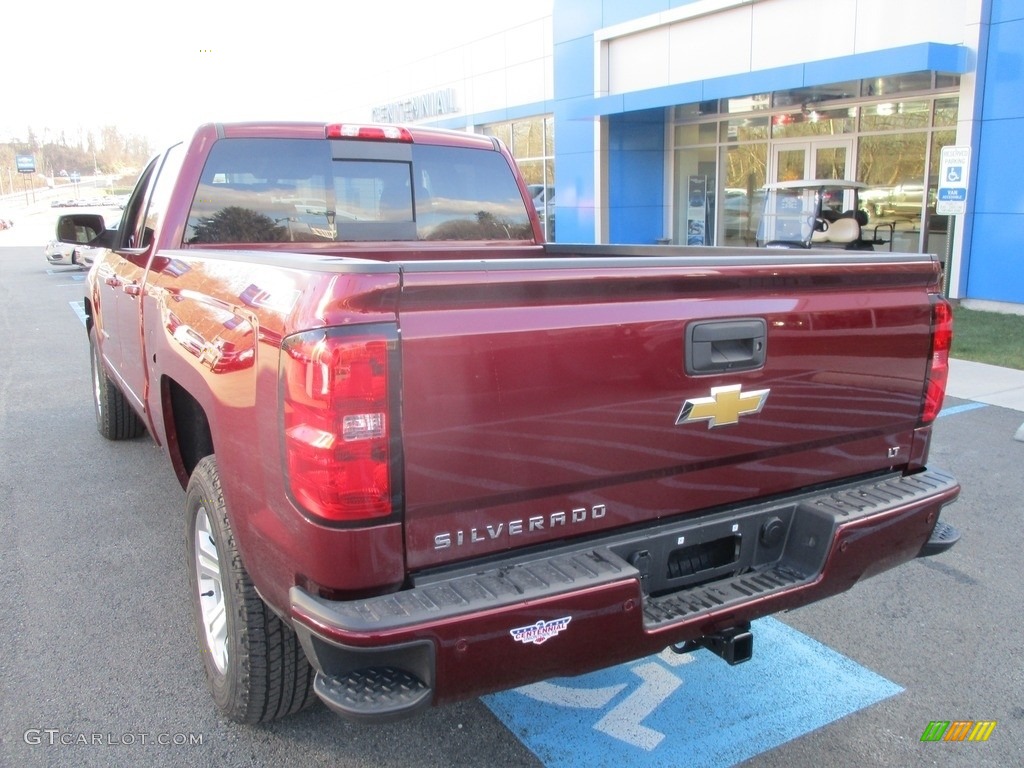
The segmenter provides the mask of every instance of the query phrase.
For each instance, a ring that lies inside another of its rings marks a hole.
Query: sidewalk
[[[949,380],[947,387],[947,396],[961,399],[965,399],[1024,412],[1024,371],[1006,368],[980,363],[955,359],[951,359]]]

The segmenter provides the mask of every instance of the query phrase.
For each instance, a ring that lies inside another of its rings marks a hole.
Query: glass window
[[[756,236],[764,202],[764,186],[766,182],[768,155],[768,142],[724,147],[722,154],[723,173],[725,178],[722,203],[719,209],[720,229],[724,244],[746,246],[756,244]]]
[[[390,161],[340,160],[333,163],[333,174],[335,223],[370,221],[413,222],[411,167],[409,163]],[[324,217],[320,224],[329,226],[323,234],[329,239],[335,238],[327,216],[326,200],[315,213]],[[307,214],[314,213],[317,201],[301,200],[296,206],[297,210],[304,208]]]
[[[123,214],[118,237],[121,246],[131,249],[144,247],[149,244],[145,236],[145,225],[144,212],[154,184],[157,168],[158,158],[152,160],[140,176],[140,179],[130,197]]]
[[[729,142],[738,142],[762,140],[768,139],[770,134],[770,118],[766,116],[754,118],[738,118],[722,122],[722,141]]]
[[[677,106],[673,111],[675,209],[672,216],[675,242],[686,243],[694,219],[689,185],[693,177],[719,181],[717,189],[709,188],[706,203],[713,217],[717,195],[716,242],[732,245],[752,244],[764,205],[763,189],[770,157],[781,164],[792,159],[791,175],[796,178],[809,174],[821,178],[854,178],[874,186],[861,197],[862,206],[871,216],[874,224],[895,230],[895,248],[911,251],[919,250],[919,236],[940,226],[934,216],[934,183],[925,173],[928,156],[936,164],[940,145],[953,141],[958,115],[958,98],[952,93],[912,96],[908,94],[956,88],[959,76],[918,72],[896,76],[853,81]],[[715,123],[696,119],[714,113],[719,105],[727,117]],[[849,207],[852,195],[835,195],[836,207]],[[815,166],[805,170],[804,163],[810,151]],[[871,96],[873,104],[861,106],[855,100]],[[719,159],[717,166],[709,158],[712,145]],[[786,176],[786,167],[779,167],[779,179]],[[772,115],[755,114],[771,107]],[[850,165],[856,157],[856,176]],[[857,153],[851,149],[856,138]],[[784,150],[793,146],[792,156]]]
[[[185,239],[187,243],[249,243],[330,241],[335,239],[333,220],[335,212],[330,150],[326,141],[267,139],[222,139],[214,145],[207,160],[190,213]],[[356,214],[342,208],[341,216],[354,218]],[[332,189],[328,196],[328,183]]]
[[[719,114],[719,105],[718,100],[709,100],[677,106],[674,110],[674,120],[683,120],[712,115]]]
[[[713,225],[715,221],[715,191],[717,187],[716,151],[715,146],[680,150],[675,153],[675,243],[687,245],[713,245]]]
[[[724,113],[731,114],[744,113],[754,111],[764,111],[770,109],[771,105],[771,94],[765,93],[742,97],[732,98],[724,100]]]
[[[931,157],[928,176],[928,190],[925,227],[926,237],[924,248],[926,252],[938,254],[943,257],[948,251],[948,216],[936,214],[936,205],[938,178],[941,160],[941,147],[955,145],[956,139],[956,134],[954,130],[934,131],[932,138]]]
[[[494,152],[437,146],[417,145],[414,149],[414,165],[417,178],[424,194],[417,197],[417,229],[420,240],[532,240],[532,230],[519,188],[502,155]]]
[[[912,133],[862,137],[859,142],[857,179],[872,185],[890,186],[906,182],[922,183],[924,179],[924,162],[927,145],[927,133]]]
[[[868,79],[863,81],[862,92],[865,97],[883,96],[928,90],[932,88],[932,73],[927,71],[918,72],[886,77]]]
[[[858,156],[858,179],[872,186],[860,196],[862,204],[869,216],[869,226],[887,225],[893,228],[893,250],[905,252],[919,251],[925,186],[925,160],[929,133],[922,131],[913,133],[889,134],[860,137]]]
[[[499,123],[482,126],[480,130],[482,134],[495,137],[502,141],[509,148],[513,148],[512,133],[512,122],[506,122],[504,123]]]
[[[539,119],[513,122],[513,138],[511,148],[514,157],[542,157],[544,153],[544,122]]]
[[[954,98],[936,99],[935,106],[934,125],[937,127],[948,127],[957,125],[958,113],[959,99],[955,97]]]
[[[817,179],[846,179],[847,151],[845,147],[817,147],[814,152],[814,165],[813,176]]]
[[[482,126],[480,130],[486,135],[496,136],[506,141],[526,182],[537,214],[545,231],[545,238],[550,241],[554,240],[555,205],[554,140],[554,121],[552,115],[543,116]]]
[[[774,108],[799,107],[805,111],[826,105],[831,101],[855,99],[859,94],[860,84],[858,80],[845,82],[779,91],[773,93],[773,104]]]
[[[931,119],[931,102],[926,100],[901,102],[884,102],[862,108],[861,130],[865,132],[901,130],[929,127]]]
[[[675,130],[675,146],[680,147],[685,146],[717,143],[718,122],[705,122],[688,124],[677,126]]]
[[[145,225],[144,242],[148,242],[156,230],[169,202],[180,169],[183,163],[185,152],[184,145],[179,143],[170,148],[166,154],[148,204]]]
[[[468,240],[532,240],[528,215],[513,174],[501,154],[484,150],[418,145],[409,148],[411,161],[332,159],[330,140],[223,139],[212,148],[191,208],[186,235],[186,243],[253,243],[441,239]]]
[[[854,132],[856,123],[856,107],[846,107],[839,109],[813,109],[776,115],[772,121],[772,136],[777,139],[822,136],[831,136]]]

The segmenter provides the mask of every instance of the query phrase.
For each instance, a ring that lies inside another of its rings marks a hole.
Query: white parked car
[[[89,269],[97,258],[101,256],[106,249],[101,247],[79,246],[76,253],[76,263],[84,269]]]
[[[78,264],[76,252],[76,246],[69,244],[62,243],[57,240],[50,240],[43,250],[48,262],[53,265],[73,265]]]

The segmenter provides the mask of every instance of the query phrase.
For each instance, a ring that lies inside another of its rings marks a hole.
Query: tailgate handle
[[[743,318],[737,319],[693,323],[686,329],[685,356],[686,373],[692,375],[753,370],[765,365],[767,345],[767,324],[763,318]]]

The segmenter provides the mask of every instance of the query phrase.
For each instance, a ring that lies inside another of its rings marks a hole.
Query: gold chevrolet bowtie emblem
[[[718,387],[712,387],[710,397],[691,398],[685,401],[675,423],[677,425],[707,420],[709,429],[719,426],[737,424],[740,416],[756,414],[762,410],[770,391],[769,389],[758,390],[743,393],[740,384]]]

